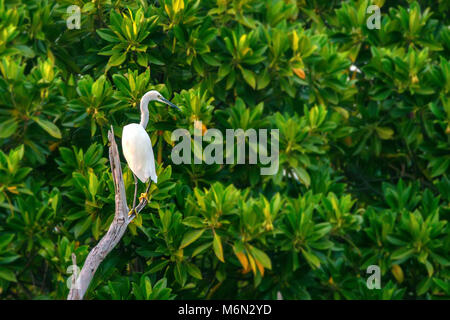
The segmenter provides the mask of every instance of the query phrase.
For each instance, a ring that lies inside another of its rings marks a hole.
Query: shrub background
[[[0,1],[0,299],[63,299],[68,295],[67,281],[72,252],[76,253],[79,266],[109,226],[114,213],[114,195],[107,153],[107,131],[112,124],[119,142],[123,125],[139,120],[139,99],[149,89],[156,89],[183,109],[180,113],[152,103],[148,129],[158,163],[158,185],[152,187],[150,204],[99,268],[85,298],[90,299],[143,299],[252,298],[276,299],[278,291],[286,299],[449,299],[449,202],[450,126],[449,1],[416,1],[242,0],[187,0],[133,1],[87,0]],[[201,120],[206,128],[280,129],[280,170],[275,176],[260,176],[260,165],[172,165],[170,133],[176,128],[194,129],[194,120]],[[366,267],[377,264],[382,270],[381,290],[366,289]],[[381,7],[381,30],[366,28],[366,7],[372,3]],[[68,30],[66,7],[74,4],[81,8],[81,29]],[[133,193],[133,177],[122,161],[129,204]],[[353,63],[361,72],[349,69]]]

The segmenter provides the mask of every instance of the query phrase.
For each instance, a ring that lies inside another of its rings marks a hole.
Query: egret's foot
[[[148,198],[148,194],[147,192],[145,193],[141,193],[140,197],[139,198],[139,202],[140,202],[144,199],[146,199],[148,202],[148,200],[147,196]]]
[[[134,214],[138,215],[137,214],[137,213],[135,209],[133,209],[129,211],[128,216],[129,217],[133,215]]]

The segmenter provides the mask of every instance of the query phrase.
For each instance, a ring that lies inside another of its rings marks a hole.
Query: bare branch
[[[134,219],[135,215],[128,216],[129,209],[126,200],[126,195],[122,172],[120,162],[120,158],[114,136],[113,128],[111,125],[111,129],[108,133],[108,138],[110,143],[109,152],[110,163],[115,189],[115,216],[107,232],[95,247],[89,253],[85,261],[82,269],[76,281],[76,285],[72,285],[67,300],[82,300],[95,273],[100,264],[118,243],[124,234],[129,223]],[[139,213],[145,206],[148,200],[144,199],[137,205],[136,212]],[[73,263],[76,264],[76,257]],[[74,254],[72,258],[74,259]]]

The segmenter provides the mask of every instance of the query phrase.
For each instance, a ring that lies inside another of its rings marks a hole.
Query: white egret
[[[142,98],[140,102],[141,117],[140,124],[132,123],[125,126],[122,133],[122,145],[123,153],[129,167],[133,173],[135,186],[133,204],[132,210],[129,212],[129,216],[135,211],[137,191],[138,179],[144,183],[150,182],[149,183],[146,189],[145,193],[141,194],[140,200],[145,197],[146,198],[150,186],[152,182],[157,183],[157,177],[155,167],[155,162],[154,155],[150,138],[145,129],[149,119],[148,105],[150,101],[158,101],[166,104],[179,110],[178,107],[166,99],[156,90],[153,90],[146,93]]]

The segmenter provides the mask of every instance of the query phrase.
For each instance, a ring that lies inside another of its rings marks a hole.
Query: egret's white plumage
[[[157,183],[157,177],[155,167],[154,155],[150,138],[143,126],[136,123],[128,124],[123,128],[122,139],[122,147],[124,156],[131,171],[144,183],[148,182],[149,177],[153,182]]]
[[[138,183],[136,177],[144,183],[145,183],[150,179],[155,183],[157,183],[157,177],[155,167],[155,162],[154,155],[150,138],[145,129],[149,120],[148,103],[151,101],[158,101],[179,109],[178,107],[163,97],[158,91],[153,90],[146,93],[142,98],[140,102],[141,120],[139,124],[135,123],[124,126],[122,134],[122,145],[123,153],[129,167],[134,174],[135,184],[135,190],[134,194],[133,207],[130,213],[134,212],[136,202],[137,184]],[[142,194],[142,197],[146,198],[150,183],[148,184],[146,192]]]

